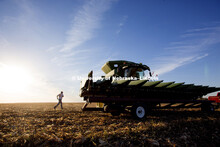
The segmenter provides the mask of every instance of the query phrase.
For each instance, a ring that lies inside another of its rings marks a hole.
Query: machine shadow
[[[190,117],[191,118],[207,118],[209,117],[220,118],[220,111],[208,112],[197,111],[193,110],[194,111],[188,110],[157,110],[147,113],[147,114],[146,118],[140,121],[155,120],[166,120],[172,118],[172,120],[186,119]],[[132,115],[128,113],[129,114],[123,114],[116,117],[119,117],[123,119],[129,119],[133,120],[135,119]],[[107,117],[107,115],[104,116]]]

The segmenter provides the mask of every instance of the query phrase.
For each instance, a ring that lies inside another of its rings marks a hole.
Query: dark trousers
[[[60,98],[59,101],[56,106],[53,107],[56,108],[60,103],[61,105],[61,109],[63,109],[62,104],[62,100]]]

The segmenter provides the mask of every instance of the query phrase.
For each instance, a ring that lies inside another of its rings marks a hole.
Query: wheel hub
[[[138,108],[137,106],[136,113],[136,114],[138,118],[143,118],[145,115],[145,108],[141,106],[139,106]]]

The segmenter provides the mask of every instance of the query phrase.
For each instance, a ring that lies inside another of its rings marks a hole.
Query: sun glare
[[[17,66],[9,66],[5,65],[0,67],[0,87],[1,91],[11,93],[23,92],[28,89],[32,81],[32,78],[30,73],[25,68]]]

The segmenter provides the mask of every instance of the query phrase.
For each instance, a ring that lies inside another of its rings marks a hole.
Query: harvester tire
[[[132,108],[131,112],[134,118],[139,119],[143,119],[147,116],[146,115],[147,110],[145,105],[141,104],[136,104],[138,105],[134,105]]]

